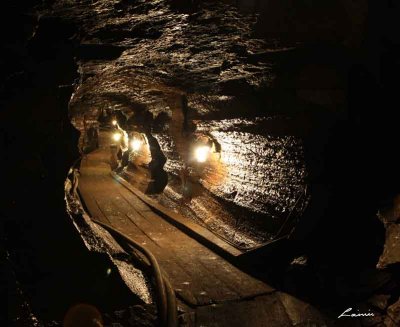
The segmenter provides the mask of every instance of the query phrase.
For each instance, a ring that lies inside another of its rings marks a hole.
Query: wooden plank
[[[205,247],[196,242],[191,242],[189,247],[189,240],[185,240],[187,236],[176,229],[175,230],[177,233],[172,236],[176,241],[172,247],[179,246],[179,244],[187,244],[183,246],[190,248],[189,256],[195,253],[195,257],[194,259],[198,265],[201,265],[207,269],[212,276],[214,273],[215,279],[222,278],[220,282],[243,298],[272,292],[274,289],[262,282],[246,274]],[[154,220],[153,225],[157,225],[155,222],[158,216],[152,212],[142,213],[150,223]],[[181,252],[185,253],[184,248]]]
[[[294,326],[308,325],[315,326],[325,326],[332,325],[332,322],[328,320],[325,316],[314,307],[308,303],[302,301],[288,294],[280,292],[276,292],[278,297],[285,308],[286,311]]]
[[[178,222],[178,228],[175,219],[184,219],[180,216],[171,218],[174,222],[161,217],[162,210],[143,200],[141,195],[115,181],[109,174],[110,170],[107,164],[108,148],[103,148],[89,155],[82,165],[81,176],[78,189],[92,217],[108,223],[146,247],[155,255],[162,269],[170,280],[178,296],[187,306],[185,311],[187,319],[199,326],[247,326],[251,327],[264,326],[274,327],[300,325],[315,320],[324,326],[325,320],[313,307],[284,293],[274,292],[272,288],[242,271],[194,239],[182,232],[180,223],[189,228],[193,224],[192,231],[202,227],[186,220]]]
[[[134,207],[137,211],[141,212],[146,211],[152,211],[152,209],[145,203],[141,200],[134,194],[130,192],[121,192],[126,201]],[[112,183],[120,190],[121,190],[120,185],[115,179],[112,179]]]
[[[153,253],[162,268],[166,273],[174,288],[181,297],[190,305],[200,305],[210,300],[199,299],[200,301],[195,297],[196,290],[201,287],[195,284],[185,270],[181,268],[181,265],[177,263],[173,253],[166,253],[166,249],[161,248],[153,239],[144,233],[127,218],[126,220],[120,219],[113,219],[113,226],[122,231],[144,246]]]
[[[222,326],[239,327],[263,327],[267,326],[271,327],[292,326],[292,324],[286,312],[284,307],[274,293],[269,295],[260,297],[248,301],[232,302],[220,304],[201,307],[196,309],[196,326],[218,327]]]
[[[152,230],[157,231],[159,235],[169,233],[168,240],[173,239],[174,242],[167,241],[168,250],[174,252],[181,258],[185,259],[185,263],[191,261],[193,269],[197,269],[198,272],[204,272],[204,275],[208,275],[213,276],[213,286],[217,285],[222,292],[212,300],[217,302],[262,294],[273,290],[263,283],[255,279],[240,271],[235,267],[229,264],[206,248],[190,238],[177,229],[161,219],[158,215],[150,211],[131,213],[125,203],[125,211],[130,218],[144,230]],[[123,199],[118,202],[123,206]],[[205,288],[210,288],[205,285]]]
[[[179,297],[192,306],[198,306],[229,301],[235,301],[245,297],[255,296],[260,294],[269,292],[273,290],[263,283],[246,274],[194,239],[153,211],[153,208],[138,195],[112,178],[105,162],[106,153],[107,149],[88,155],[87,161],[83,164],[80,189],[91,214],[101,221],[106,221],[147,248],[155,255],[161,266],[168,276]],[[193,228],[204,228],[193,222],[185,221],[185,224],[192,224],[198,226]],[[218,242],[222,242],[218,237]]]
[[[138,228],[164,251],[157,254],[161,264],[168,264],[168,268],[164,268],[168,274],[172,262],[174,270],[178,265],[187,275],[183,285],[192,285],[193,295],[197,300],[197,304],[207,304],[229,300],[238,299],[239,295],[226,283],[220,279],[218,279],[210,269],[199,261],[197,257],[199,250],[206,249],[177,229],[164,221],[159,216],[148,211],[138,213],[123,197],[113,196],[113,204],[118,205],[118,209],[111,209],[110,201],[104,200],[106,209],[108,213],[114,215],[117,213],[121,215],[124,214],[131,219],[132,223]],[[118,219],[117,217],[111,218],[109,215],[109,219],[113,221]],[[187,263],[190,263],[190,269],[187,269]]]
[[[100,209],[97,204],[95,199],[86,188],[85,184],[84,183],[80,183],[78,187],[79,192],[82,198],[82,201],[84,201],[85,205],[89,211],[91,216],[92,217],[102,222],[106,223],[110,223],[110,222]]]
[[[119,224],[122,216],[126,215],[142,234],[146,235],[147,239],[140,238],[144,244],[151,247],[151,251],[157,251],[156,255],[162,265],[166,265],[165,269],[168,274],[174,273],[172,280],[173,285],[180,291],[184,292],[189,284],[192,289],[192,294],[198,304],[218,303],[256,295],[272,291],[263,283],[258,281],[239,270],[200,244],[183,233],[178,229],[166,222],[156,214],[151,211],[146,210],[139,213],[125,198],[125,190],[115,190],[107,187],[107,192],[102,191],[98,198],[101,208],[113,225],[119,225],[122,232],[129,232],[126,227]],[[150,245],[151,240],[165,251],[158,251]],[[134,238],[139,236],[137,232],[130,235]],[[179,283],[174,283],[173,279],[178,279]],[[182,276],[177,276],[178,271]]]
[[[168,252],[159,246],[157,242],[153,240],[154,235],[149,235],[142,230],[134,223],[121,211],[112,207],[113,205],[111,201],[108,201],[108,203],[103,205],[103,211],[109,214],[112,213],[112,216],[108,216],[114,227],[125,233],[150,250],[156,257],[160,265],[166,273],[177,292],[185,301],[191,305],[201,305],[205,303],[209,303],[211,300],[202,296],[196,296],[196,293],[201,293],[193,283],[190,275],[188,275],[185,269],[182,269],[182,264],[177,262],[176,258],[174,258],[174,253]],[[114,215],[117,211],[120,215]],[[154,234],[152,231],[150,234]]]
[[[183,230],[186,233],[190,233],[191,236],[210,247],[215,251],[217,251],[222,255],[235,257],[240,256],[243,252],[229,244],[208,230],[189,219],[171,210],[166,208],[133,187],[125,180],[113,172],[111,172],[111,176],[153,209],[158,213],[162,214],[163,219]]]

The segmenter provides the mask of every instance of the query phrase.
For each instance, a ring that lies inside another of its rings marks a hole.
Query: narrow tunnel
[[[183,0],[127,1],[123,0],[33,1],[2,4],[1,116],[3,191],[1,210],[1,289],[9,301],[3,325],[10,326],[396,326],[400,325],[400,242],[399,163],[396,154],[398,136],[397,87],[399,44],[397,32],[400,9],[393,1],[301,1]]]

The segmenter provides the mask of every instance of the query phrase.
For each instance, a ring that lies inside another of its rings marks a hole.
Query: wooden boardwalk
[[[163,270],[167,275],[177,295],[180,305],[187,312],[185,316],[189,325],[204,326],[290,326],[311,320],[319,322],[318,326],[326,325],[322,316],[311,306],[288,295],[275,291],[272,287],[242,271],[162,218],[137,196],[114,179],[110,174],[111,170],[109,165],[110,153],[109,145],[110,135],[103,131],[100,135],[100,148],[89,154],[82,160],[79,190],[83,200],[91,216],[116,228],[142,244],[154,254]]]

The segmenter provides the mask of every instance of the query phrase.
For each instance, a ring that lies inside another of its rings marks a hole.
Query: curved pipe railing
[[[178,326],[177,309],[177,305],[175,293],[168,279],[163,274],[157,261],[153,254],[141,245],[121,232],[109,225],[92,218],[91,219],[92,221],[101,226],[112,234],[115,235],[143,254],[149,263],[154,277],[156,289],[156,302],[160,324],[162,327],[174,327]],[[71,193],[80,198],[76,191],[78,182],[78,179],[75,174],[77,170],[79,171],[78,165],[83,158],[82,155],[76,159],[71,167],[73,171],[72,176],[68,176],[71,182]]]
[[[153,254],[141,245],[121,232],[109,225],[94,219],[91,220],[124,241],[142,253],[146,258],[150,264],[151,268],[152,268],[156,286],[157,297],[157,301],[156,301],[160,319],[161,326],[171,327],[175,327],[178,325],[177,312],[177,307],[175,293],[168,279],[163,275],[158,263]]]

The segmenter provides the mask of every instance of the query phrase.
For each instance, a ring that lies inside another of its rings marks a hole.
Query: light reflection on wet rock
[[[233,5],[220,2],[201,2],[195,12],[176,11],[166,0],[125,2],[121,1],[83,1],[78,4],[60,0],[53,5],[54,12],[78,24],[81,29],[83,56],[79,61],[81,82],[72,99],[70,109],[74,124],[80,129],[84,115],[95,119],[104,108],[120,111],[127,117],[124,128],[154,136],[166,161],[162,168],[169,176],[169,182],[163,193],[158,195],[158,200],[190,217],[236,244],[248,248],[271,239],[293,207],[304,188],[305,174],[301,141],[291,136],[273,136],[268,134],[263,125],[267,118],[253,118],[261,115],[272,116],[265,107],[263,95],[275,83],[279,54],[293,50],[293,45],[255,38],[252,33],[257,20],[256,15],[240,13]],[[211,138],[220,149],[201,166],[190,161],[193,139],[199,135]],[[297,209],[301,213],[304,203]],[[101,52],[105,58],[98,57]]]
[[[201,180],[204,186],[216,195],[230,200],[239,205],[260,213],[268,214],[273,219],[289,211],[294,205],[304,188],[306,172],[304,162],[301,140],[290,136],[275,136],[261,135],[240,131],[242,127],[262,124],[262,121],[236,120],[224,120],[216,122],[198,123],[198,131],[211,134],[221,146],[221,156],[220,161],[227,176],[222,177],[218,183],[213,183],[219,178],[208,179],[207,175]]]

